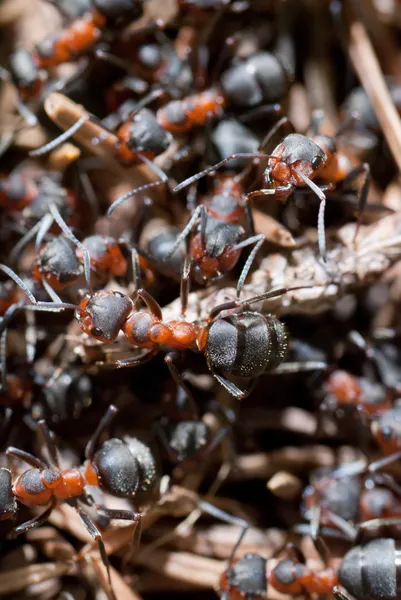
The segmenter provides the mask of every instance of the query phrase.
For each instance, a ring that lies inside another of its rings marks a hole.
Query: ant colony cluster
[[[287,0],[153,0],[33,0],[0,7],[0,24],[8,32],[1,51],[0,218],[0,458],[1,596],[42,600],[145,600],[158,597],[246,600],[304,597],[349,600],[397,600],[401,589],[401,326],[399,306],[401,123],[400,3]]]

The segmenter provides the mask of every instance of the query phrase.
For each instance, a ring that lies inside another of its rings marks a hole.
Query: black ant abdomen
[[[197,455],[207,446],[209,439],[209,432],[206,424],[200,420],[190,420],[174,423],[168,423],[162,426],[170,447],[170,448],[177,456],[177,461],[183,461]]]
[[[341,564],[339,571],[339,582],[346,590],[351,595],[359,600],[385,600],[396,599],[399,595],[400,578],[399,567],[401,556],[399,545],[394,539],[386,538],[380,538],[360,546],[356,546],[347,552]]]
[[[12,476],[10,470],[6,468],[0,468],[0,521],[8,519],[14,515],[17,511],[17,501],[12,491]]]
[[[82,266],[77,257],[72,243],[67,239],[61,236],[57,236],[47,243],[40,251],[35,261],[33,272],[33,278],[39,281],[44,278],[51,287],[56,290],[60,290],[71,282],[76,281],[83,271]]]
[[[95,454],[90,464],[94,469],[101,485],[104,489],[117,496],[124,497],[134,496],[139,491],[146,491],[154,484],[156,477],[156,467],[154,459],[149,448],[144,444],[135,438],[130,438],[128,443],[122,440],[116,438],[112,438],[104,443]]]
[[[140,0],[93,0],[93,7],[100,12],[107,20],[112,21],[130,19],[135,20],[142,16],[143,12],[143,2]]]
[[[241,313],[217,319],[209,326],[205,352],[212,369],[225,374],[248,378],[257,377],[267,370],[271,370],[284,360],[288,346],[288,339],[285,327],[278,319],[250,311],[246,311]]]
[[[223,73],[221,77],[221,84],[225,94],[229,98],[231,103],[240,107],[251,107],[264,102],[270,103],[280,101],[285,95],[287,91],[289,83],[288,75],[280,62],[274,54],[265,51],[256,54],[250,57],[242,63],[234,65]]]

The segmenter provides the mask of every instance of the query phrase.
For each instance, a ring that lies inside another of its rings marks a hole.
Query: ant
[[[356,408],[359,412],[371,417],[380,416],[390,408],[398,395],[399,390],[389,378],[390,363],[383,353],[369,344],[358,331],[351,331],[348,336],[350,340],[358,349],[362,351],[378,380],[373,382],[371,377],[358,377],[342,369],[336,369],[330,374],[324,387],[328,393],[321,408],[336,409],[340,407],[347,407]]]
[[[16,50],[10,57],[10,74],[23,100],[37,96],[45,80],[45,72],[65,62],[70,61],[88,51],[98,42],[106,28],[120,26],[128,21],[137,19],[142,15],[143,9],[141,0],[93,0],[92,7],[88,9],[82,17],[76,19],[67,27],[61,31],[50,35],[40,42],[31,53],[23,49]]]
[[[242,108],[255,106],[264,101],[271,103],[264,107],[265,111],[279,112],[281,108],[277,102],[281,101],[289,87],[289,76],[279,59],[273,54],[267,51],[261,51],[232,66],[222,73],[219,86],[191,95],[179,100],[172,100],[156,111],[156,119],[160,126],[165,130],[175,135],[189,132],[196,127],[203,126],[214,117],[220,116],[225,108],[231,105]]]
[[[363,529],[365,524],[374,520],[379,524],[385,525],[387,520],[401,517],[401,504],[396,492],[388,488],[392,485],[392,480],[374,473],[380,467],[380,463],[372,463],[369,468],[371,477],[365,481],[363,487],[360,473],[363,468],[359,462],[346,464],[331,472],[321,471],[312,476],[310,485],[308,485],[303,494],[302,515],[311,522],[308,532],[315,541],[319,533],[326,533],[331,535],[332,530],[320,529],[320,526],[334,528],[344,534],[347,539],[356,540],[359,531],[353,525],[359,521]],[[297,533],[305,532],[302,525],[294,528]],[[385,485],[389,487],[376,487],[376,484]]]
[[[318,219],[318,235],[319,249],[322,259],[326,260],[326,247],[324,227],[324,217],[326,198],[324,191],[333,189],[333,184],[347,185],[359,175],[364,174],[364,180],[360,195],[360,214],[366,204],[368,187],[370,180],[370,169],[367,163],[356,167],[352,166],[347,156],[338,150],[336,144],[336,136],[332,138],[318,133],[320,123],[322,116],[319,112],[314,118],[312,125],[312,133],[310,137],[297,133],[289,133],[276,147],[271,154],[266,154],[262,151],[280,128],[286,125],[293,127],[288,119],[284,117],[278,121],[265,137],[260,146],[259,153],[237,153],[227,157],[216,164],[185,180],[174,188],[172,192],[177,192],[231,161],[243,158],[262,159],[267,159],[268,163],[262,177],[262,188],[248,193],[243,199],[244,203],[258,196],[272,195],[284,201],[298,188],[307,186],[320,198],[320,205]],[[316,177],[327,183],[320,187],[313,181]]]
[[[161,308],[154,298],[144,289],[135,290],[132,298],[120,292],[105,290],[87,293],[78,305],[56,302],[38,302],[17,275],[6,267],[0,267],[21,287],[31,301],[31,305],[13,305],[0,324],[0,334],[4,333],[14,315],[21,310],[58,312],[64,309],[73,309],[81,329],[92,339],[109,343],[115,341],[121,330],[132,346],[145,350],[140,356],[112,362],[116,368],[138,366],[151,359],[162,349],[182,351],[189,349],[204,354],[209,369],[218,382],[231,394],[239,399],[245,398],[251,390],[242,390],[234,383],[228,380],[227,375],[254,380],[266,371],[276,370],[284,360],[288,345],[287,333],[284,324],[273,316],[266,316],[249,309],[252,304],[289,292],[286,288],[276,289],[245,300],[238,299],[218,305],[212,309],[207,319],[199,323],[192,323],[184,320],[164,322]],[[183,271],[181,291],[182,314],[185,314],[189,289],[189,265],[187,260]],[[182,385],[182,378],[174,363],[174,358],[169,352],[165,359],[173,378],[178,385]],[[140,299],[144,302],[149,312],[138,310],[135,305]],[[223,317],[220,313],[234,310],[233,314]],[[85,271],[89,283],[89,269]],[[134,266],[137,273],[140,267]]]
[[[73,102],[54,91],[45,99],[45,110],[48,116],[70,135],[74,135],[93,152],[93,140],[98,139],[103,146],[107,146],[107,150],[125,165],[135,164],[145,156],[149,160],[165,151],[172,141],[172,135],[186,133],[195,127],[204,125],[210,117],[218,115],[231,97],[233,102],[241,105],[240,98],[249,100],[250,95],[248,87],[252,88],[253,104],[259,104],[267,95],[272,103],[265,108],[279,113],[281,107],[272,99],[276,93],[278,99],[284,94],[283,87],[279,84],[277,71],[282,73],[282,78],[287,79],[284,70],[277,58],[268,52],[260,52],[228,70],[222,77],[222,90],[212,89],[178,100],[173,100],[157,110],[155,114],[143,107],[166,94],[162,89],[154,89],[138,103],[138,107],[130,114],[114,136],[98,123],[95,118],[84,111]],[[41,153],[53,148],[57,140],[40,149]],[[75,127],[80,128],[79,137]],[[60,139],[66,140],[63,134]]]
[[[338,568],[313,569],[308,567],[303,553],[296,547],[296,560],[285,559],[278,561],[271,568],[268,560],[258,554],[248,553],[230,565],[221,578],[221,589],[220,596],[222,600],[260,600],[268,597],[268,586],[281,593],[296,596],[306,593],[332,594],[340,600],[363,600],[367,598],[389,600],[397,597],[400,575],[398,566],[401,555],[400,543],[390,538],[380,538],[352,548],[346,553]]]
[[[173,408],[170,404],[167,409],[167,415],[163,416],[155,426],[155,431],[171,463],[179,463],[183,466],[189,466],[200,462],[214,450],[222,441],[229,431],[229,426],[220,427],[216,433],[212,434],[206,422],[199,417],[195,402],[188,387],[181,385],[177,390],[177,396]],[[233,422],[233,417],[229,415],[229,421]],[[228,411],[224,411],[226,416]]]
[[[107,279],[111,276],[122,277],[127,274],[128,262],[127,252],[123,252],[123,243],[117,242],[114,238],[100,235],[93,235],[84,239],[76,249],[72,246],[77,240],[60,236],[56,236],[41,248],[35,260],[32,275],[35,280],[40,282],[44,279],[56,292],[61,290],[79,278],[82,274],[86,256],[89,252],[91,270],[101,277]]]
[[[38,422],[37,426],[46,444],[50,460],[46,462],[16,447],[7,447],[6,455],[23,461],[31,467],[13,480],[10,470],[6,468],[0,468],[0,520],[10,519],[16,515],[19,503],[28,507],[47,506],[46,510],[38,516],[14,528],[12,532],[13,537],[37,527],[46,521],[57,503],[64,501],[74,508],[91,536],[97,541],[102,559],[107,569],[110,584],[109,561],[100,532],[82,508],[81,503],[90,506],[94,505],[94,501],[86,489],[86,485],[97,486],[116,497],[133,498],[139,492],[147,492],[154,486],[156,479],[156,470],[155,461],[149,448],[136,438],[130,438],[128,442],[117,438],[110,438],[98,447],[98,440],[117,413],[116,407],[111,405],[101,420],[85,448],[85,463],[81,468],[61,469],[59,463],[57,449],[54,443],[52,434],[43,420]],[[140,532],[141,514],[129,510],[111,509],[95,504],[96,511],[109,518],[133,521]]]

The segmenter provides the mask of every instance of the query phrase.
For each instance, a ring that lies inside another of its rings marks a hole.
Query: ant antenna
[[[43,146],[28,153],[30,157],[36,157],[41,156],[51,151],[62,144],[71,137],[83,126],[85,122],[89,120],[90,116],[86,114],[79,119],[68,129],[49,143]]]
[[[234,160],[240,158],[247,158],[260,159],[273,158],[277,159],[277,156],[264,154],[264,153],[238,153],[230,156],[226,158],[212,166],[208,167],[199,173],[193,176],[188,178],[173,188],[173,193],[175,193],[186,187],[187,187],[196,181],[202,178],[209,173],[218,169],[229,161]]]
[[[309,178],[300,171],[296,171],[297,173],[309,188],[317,195],[320,200],[319,212],[318,213],[318,221],[317,225],[319,250],[322,260],[326,263],[326,247],[325,228],[324,219],[326,203],[326,196],[318,186]]]
[[[38,304],[37,300],[36,299],[25,284],[15,272],[5,265],[4,264],[0,264],[0,270],[2,271],[12,279],[23,291],[28,297],[32,304]]]

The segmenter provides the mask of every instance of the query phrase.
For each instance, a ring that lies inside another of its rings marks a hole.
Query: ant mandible
[[[364,164],[354,168],[346,156],[338,151],[335,142],[335,138],[318,134],[319,118],[318,114],[314,120],[314,131],[311,137],[296,133],[288,134],[270,155],[263,153],[264,148],[280,128],[285,125],[293,126],[285,116],[270,130],[261,144],[259,153],[239,153],[231,155],[216,164],[185,180],[174,188],[172,192],[177,192],[197,181],[209,173],[220,168],[228,162],[239,158],[268,159],[268,164],[264,171],[262,178],[263,188],[248,193],[243,199],[245,203],[258,196],[265,195],[271,195],[285,201],[296,189],[306,185],[320,198],[320,205],[318,219],[318,238],[320,255],[325,261],[326,255],[326,247],[324,227],[324,215],[326,200],[324,190],[332,190],[332,184],[342,183],[343,187],[362,173],[365,177],[360,196],[360,212],[366,203],[370,174],[369,165]],[[312,180],[318,178],[329,183],[320,187]]]
[[[13,481],[10,469],[0,468],[0,520],[13,518],[18,510],[18,503],[28,507],[47,506],[46,510],[40,515],[14,528],[11,536],[17,536],[39,526],[45,522],[58,502],[65,502],[74,508],[91,536],[97,541],[102,559],[107,569],[110,583],[109,561],[100,532],[80,505],[94,506],[94,501],[86,489],[86,485],[97,486],[116,497],[133,498],[139,491],[148,492],[156,482],[156,470],[155,461],[149,448],[134,437],[127,442],[117,438],[111,438],[98,447],[98,440],[117,413],[116,407],[112,405],[108,409],[86,446],[85,453],[86,460],[82,468],[60,469],[57,449],[54,443],[52,434],[43,421],[39,421],[37,425],[47,446],[50,461],[46,462],[16,447],[8,447],[6,451],[7,456],[21,460],[31,466]],[[111,519],[120,519],[133,521],[140,533],[141,514],[129,510],[111,509],[95,504],[97,512]]]

